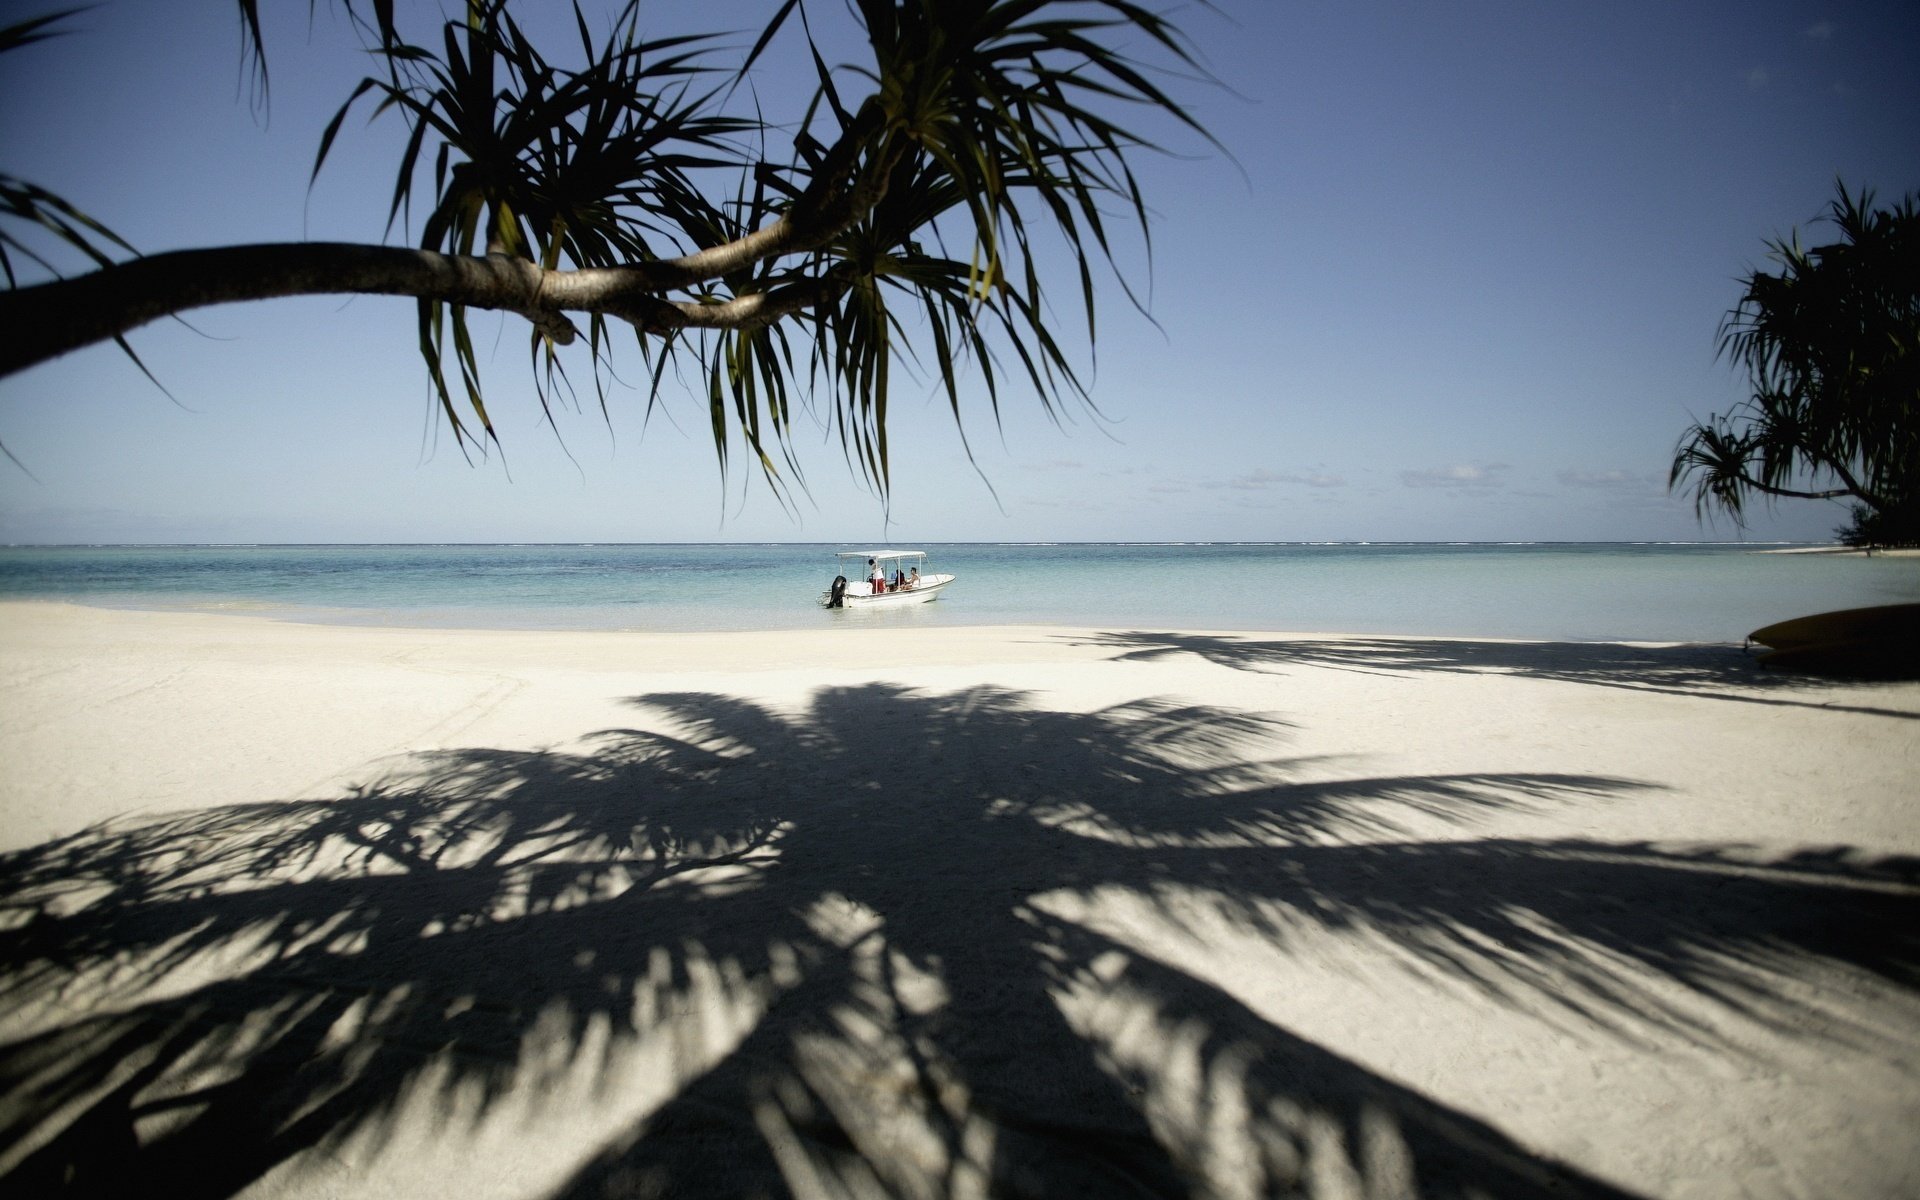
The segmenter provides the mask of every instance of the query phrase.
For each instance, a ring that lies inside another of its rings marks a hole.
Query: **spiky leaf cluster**
[[[1718,509],[1740,520],[1752,495],[1855,499],[1871,514],[1911,508],[1920,494],[1920,226],[1913,195],[1885,209],[1874,209],[1872,192],[1850,195],[1842,184],[1827,213],[1841,240],[1808,250],[1795,236],[1769,244],[1776,271],[1755,270],[1747,278],[1744,294],[1721,325],[1720,354],[1746,372],[1750,397],[1726,415],[1714,415],[1686,431],[1676,452],[1670,481],[1691,488],[1701,513]]]
[[[544,407],[565,375],[557,349],[579,333],[568,312],[583,312],[601,407],[615,321],[630,323],[649,362],[650,405],[668,380],[701,379],[722,466],[737,436],[778,491],[799,476],[793,441],[800,413],[812,411],[834,430],[853,468],[884,495],[889,485],[887,402],[902,371],[934,380],[959,420],[962,374],[977,371],[996,421],[1004,390],[1014,381],[1058,419],[1067,403],[1088,401],[1084,378],[1049,306],[1048,282],[1071,275],[1089,339],[1094,331],[1095,269],[1114,265],[1113,220],[1145,240],[1149,213],[1129,157],[1152,145],[1118,120],[1132,109],[1205,133],[1120,44],[1135,39],[1164,67],[1194,68],[1191,51],[1166,19],[1127,0],[856,0],[866,48],[860,62],[830,66],[801,0],[781,2],[740,62],[723,62],[719,36],[645,37],[638,0],[623,5],[601,35],[575,6],[576,45],[544,48],[526,33],[508,0],[473,0],[426,38],[409,40],[389,4],[373,4],[371,17],[345,3],[383,66],[351,94],[319,140],[317,176],[351,112],[399,116],[409,131],[394,176],[389,225],[418,223],[418,247],[449,257],[502,256],[538,266],[543,283],[511,308],[532,320],[536,383]],[[492,440],[468,305],[439,295],[419,296],[419,346],[444,416],[460,440]],[[736,115],[750,70],[783,32],[804,41],[815,81],[797,123]],[[241,0],[243,20],[266,71],[252,4]]]

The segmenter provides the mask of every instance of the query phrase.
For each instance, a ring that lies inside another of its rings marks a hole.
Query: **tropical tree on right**
[[[1756,496],[1850,501],[1853,519],[1836,533],[1850,545],[1920,545],[1920,228],[1914,195],[1879,210],[1869,189],[1850,196],[1843,182],[1824,217],[1840,234],[1832,244],[1803,249],[1797,234],[1768,244],[1774,272],[1757,268],[1746,277],[1744,295],[1721,323],[1719,353],[1749,377],[1750,396],[1726,414],[1714,414],[1682,433],[1671,468],[1670,489],[1691,491],[1701,517],[1718,510],[1743,523],[1747,504]]]

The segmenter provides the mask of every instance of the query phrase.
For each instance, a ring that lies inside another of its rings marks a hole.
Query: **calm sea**
[[[935,569],[956,572],[958,581],[935,603],[882,612],[827,611],[814,602],[833,574],[832,546],[794,544],[0,547],[0,597],[56,599],[120,608],[245,612],[298,621],[440,627],[655,630],[811,629],[846,623],[891,627],[1008,624],[1454,635],[1581,640],[1735,641],[1771,620],[1835,608],[1920,601],[1920,558],[1779,553],[1776,546],[1571,543],[1515,544],[960,544],[927,546]]]

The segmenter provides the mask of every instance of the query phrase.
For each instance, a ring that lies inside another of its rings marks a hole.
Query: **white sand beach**
[[[0,1191],[26,1195],[602,1197],[790,1196],[1887,1197],[1920,1195],[1920,683],[1839,683],[1767,674],[1732,647],[1032,628],[842,628],[761,634],[534,633],[309,626],[224,614],[126,612],[18,601],[0,607]]]

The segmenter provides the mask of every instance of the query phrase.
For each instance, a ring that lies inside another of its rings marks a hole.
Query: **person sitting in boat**
[[[884,568],[878,566],[874,559],[869,559],[871,594],[876,595],[883,594],[886,590],[886,579]]]
[[[898,591],[904,589],[907,584],[905,573],[896,567],[893,578],[891,590]]]
[[[908,590],[916,588],[919,582],[920,574],[918,566],[914,566],[911,571],[910,575],[907,579],[905,585]]]

